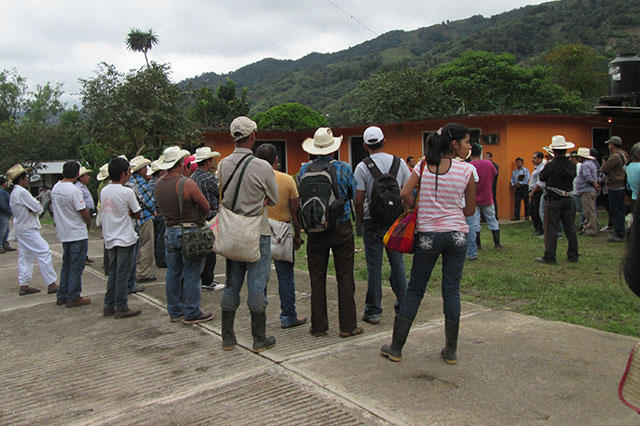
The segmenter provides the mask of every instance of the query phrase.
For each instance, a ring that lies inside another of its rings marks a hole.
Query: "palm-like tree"
[[[147,66],[149,66],[149,62],[147,56],[147,52],[155,45],[159,42],[158,36],[154,34],[152,29],[150,27],[147,31],[143,31],[137,28],[131,28],[128,34],[126,41],[127,49],[138,52],[143,52]]]

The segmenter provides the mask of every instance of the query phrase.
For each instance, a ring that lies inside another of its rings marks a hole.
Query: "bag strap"
[[[187,178],[186,177],[182,177],[179,183],[178,199],[180,223],[182,224],[183,206],[183,196],[184,186]]]
[[[368,168],[373,177],[373,178],[377,180],[382,174],[380,170],[370,156],[366,157],[362,160]]]
[[[254,154],[250,153],[246,153],[240,160],[234,169],[228,180],[223,187],[221,192],[220,193],[221,201],[224,196],[224,194],[228,186],[232,180],[236,172],[244,160],[248,157],[252,156]],[[220,175],[220,179],[222,182],[222,175]]]
[[[252,157],[248,159],[245,163],[239,176],[235,191],[231,209],[233,211],[235,207],[239,193],[239,190],[241,185],[242,179],[245,173],[246,169],[249,164],[255,157],[252,156]],[[251,154],[246,154],[249,155]]]
[[[426,160],[422,160],[420,169],[420,173],[419,178],[417,190],[415,202],[415,206],[414,209],[416,213],[418,209],[418,204],[419,200],[421,183],[422,177],[426,163]]]
[[[388,173],[395,178],[397,178],[400,166],[400,158],[394,155],[393,161],[390,169]]]

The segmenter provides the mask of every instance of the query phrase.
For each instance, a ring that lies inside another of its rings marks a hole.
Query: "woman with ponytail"
[[[470,230],[464,218],[474,214],[476,206],[475,199],[475,184],[473,178],[473,166],[465,162],[455,161],[455,157],[466,158],[470,152],[469,130],[458,123],[450,123],[427,137],[427,151],[424,160],[417,164],[401,192],[401,196],[407,208],[417,207],[415,249],[410,279],[407,291],[394,321],[392,343],[381,347],[381,354],[393,361],[401,361],[401,351],[419,307],[437,259],[442,255],[442,290],[446,344],[440,353],[446,364],[455,364],[457,360],[456,353],[460,314],[460,299],[459,288],[467,250],[466,235]],[[420,181],[419,205],[415,207],[415,201],[412,194]]]

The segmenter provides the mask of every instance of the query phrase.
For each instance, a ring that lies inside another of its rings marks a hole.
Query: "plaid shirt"
[[[159,178],[154,175],[155,176],[152,176],[148,183],[149,190],[153,195],[155,192],[155,187],[157,183],[158,179]],[[161,211],[159,210],[159,206],[155,197],[154,195],[153,200],[153,202],[154,208],[157,213],[157,217],[161,217]]]
[[[219,207],[219,194],[218,181],[216,177],[200,168],[199,168],[194,171],[190,177],[196,183],[208,202],[210,207],[209,213],[207,215],[206,220],[213,218],[217,212]]]
[[[134,173],[129,181],[135,186],[134,192],[135,192],[142,210],[141,211],[141,216],[138,222],[140,226],[149,220],[153,218],[153,213],[155,212],[153,191],[152,193],[145,178],[138,173]]]
[[[333,164],[336,170],[337,181],[339,189],[340,197],[346,200],[344,207],[344,213],[340,221],[343,222],[350,220],[351,214],[351,201],[357,189],[356,181],[350,165],[341,161],[335,161]],[[298,182],[299,182],[311,162],[307,162],[302,165],[298,177]],[[332,155],[318,157],[316,161],[323,160],[330,161],[334,159]]]

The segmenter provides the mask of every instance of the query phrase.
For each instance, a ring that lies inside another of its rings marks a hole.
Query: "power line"
[[[370,28],[364,24],[348,12],[337,5],[330,0],[327,0],[327,2],[340,11],[344,13],[355,21],[361,26],[372,33],[377,36],[379,36],[379,34],[374,31]]]

